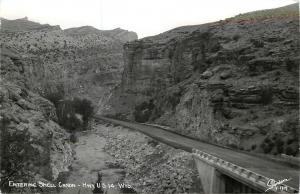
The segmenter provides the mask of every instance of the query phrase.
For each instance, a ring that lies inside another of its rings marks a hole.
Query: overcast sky
[[[60,25],[63,29],[73,27],[77,27],[85,25],[90,25],[100,29],[113,29],[118,27],[129,30],[134,31],[138,33],[139,38],[157,34],[179,26],[199,24],[215,21],[233,16],[238,14],[256,10],[274,8],[290,4],[295,2],[295,0],[0,0],[0,16],[9,19],[22,18],[26,16],[31,20],[41,23],[48,23],[52,25]]]

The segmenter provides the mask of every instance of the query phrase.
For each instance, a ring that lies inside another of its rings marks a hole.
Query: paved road
[[[138,123],[133,123],[117,120],[99,116],[95,117],[105,121],[107,121],[127,127],[132,129],[137,130],[153,138],[163,142],[177,148],[183,149],[187,151],[191,151],[192,147],[206,152],[227,161],[235,164],[252,171],[278,181],[279,180],[291,178],[291,180],[284,183],[287,185],[297,189],[299,188],[299,168],[287,165],[261,157],[253,155],[247,154],[247,153],[210,144],[194,140],[156,127],[143,125]]]

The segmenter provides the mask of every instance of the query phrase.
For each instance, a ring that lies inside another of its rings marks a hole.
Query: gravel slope
[[[97,124],[97,130],[98,134],[106,138],[106,144],[104,148],[105,151],[115,158],[115,162],[110,165],[125,169],[126,173],[123,182],[133,187],[136,192],[141,193],[201,193],[202,189],[196,168],[190,153],[181,150],[175,149],[165,144],[160,143],[153,139],[143,134],[120,126],[116,127],[109,125]]]

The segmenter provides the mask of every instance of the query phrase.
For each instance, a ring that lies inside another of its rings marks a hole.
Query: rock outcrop
[[[4,192],[30,191],[34,191],[34,187],[30,188],[26,187],[24,188],[8,187],[8,181],[33,183],[39,181],[46,183],[53,183],[58,177],[59,173],[68,171],[73,159],[69,138],[69,134],[55,122],[57,119],[54,105],[47,100],[23,88],[8,82],[0,81],[0,113],[1,145],[1,189],[7,190]],[[48,188],[41,188],[43,190]]]
[[[9,20],[1,19],[2,23],[0,37],[0,41],[3,52],[1,57],[2,63],[6,64],[1,66],[1,76],[6,79],[15,82],[15,78],[22,79],[18,84],[22,84],[29,89],[41,94],[43,94],[45,88],[57,87],[62,84],[67,96],[75,96],[90,99],[96,104],[103,102],[109,94],[111,89],[120,82],[123,65],[122,47],[125,42],[137,39],[136,33],[121,29],[102,31],[92,27],[86,26],[62,30],[58,27],[40,24],[23,19],[15,20]]]
[[[243,15],[217,22],[196,26],[181,27],[158,35],[127,43],[124,47],[125,65],[121,83],[110,100],[110,107],[103,113],[126,119],[135,120],[141,122],[153,122],[170,126],[180,133],[195,138],[206,141],[250,151],[270,153],[295,155],[299,153],[297,144],[299,135],[298,130],[298,117],[299,91],[298,87],[299,65],[299,40],[298,36],[299,22],[298,3],[286,7]]]

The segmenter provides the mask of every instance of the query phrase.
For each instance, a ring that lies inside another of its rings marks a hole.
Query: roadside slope
[[[286,184],[292,187],[298,188],[299,180],[298,173],[299,169],[279,163],[264,159],[264,158],[251,155],[231,149],[224,148],[210,144],[205,143],[187,138],[181,136],[168,131],[163,130],[155,127],[147,126],[141,124],[128,122],[112,119],[97,116],[99,117],[96,118],[106,121],[124,126],[132,129],[137,130],[153,138],[163,142],[177,148],[183,149],[189,151],[193,148],[199,149],[211,154],[224,160],[231,162],[235,164],[273,179],[280,180],[287,178],[291,178],[293,179]]]

